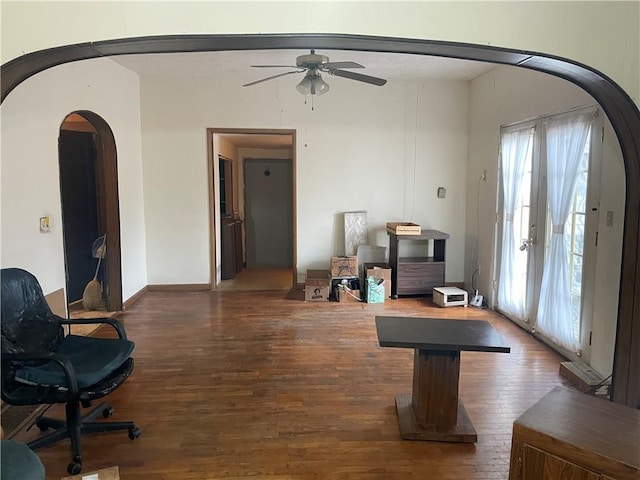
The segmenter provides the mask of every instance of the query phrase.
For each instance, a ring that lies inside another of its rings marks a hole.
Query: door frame
[[[117,153],[114,135],[106,121],[96,113],[86,110],[77,110],[67,114],[64,119],[73,114],[78,114],[93,126],[96,131],[95,137],[97,193],[99,223],[105,228],[107,253],[104,260],[107,267],[104,281],[106,289],[106,305],[107,311],[122,311],[122,279],[119,206],[117,160]],[[66,267],[66,250],[65,252],[65,269]]]
[[[292,137],[291,147],[292,155],[291,159],[292,171],[292,200],[293,204],[292,219],[292,266],[292,286],[296,287],[297,281],[297,164],[296,156],[297,146],[296,129],[256,129],[234,128],[206,128],[207,152],[207,164],[209,220],[210,268],[210,290],[216,290],[218,285],[217,280],[217,272],[221,266],[217,260],[217,239],[220,235],[220,208],[218,185],[214,179],[219,178],[218,153],[214,147],[214,139],[217,134],[268,135],[287,135]],[[235,165],[236,169],[242,168],[242,165]],[[240,177],[233,175],[234,180]]]

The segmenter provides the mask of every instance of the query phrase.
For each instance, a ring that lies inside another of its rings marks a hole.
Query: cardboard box
[[[366,303],[385,303],[385,280],[381,278],[375,278],[371,276],[366,279]]]
[[[330,278],[328,270],[307,270],[307,276],[305,282],[305,301],[328,301],[330,292]]]
[[[63,477],[62,480],[84,480],[82,479],[91,480],[120,480],[119,471],[118,467],[114,466],[96,471],[70,476]]]
[[[390,264],[384,263],[365,263],[363,266],[364,279],[365,283],[369,276],[372,276],[376,278],[380,278],[384,279],[385,294],[385,298],[391,298],[391,289],[392,285],[391,274],[392,273]]]
[[[351,289],[344,285],[336,285],[335,294],[337,302],[360,302],[360,290]]]
[[[468,295],[466,291],[455,287],[433,287],[433,302],[441,307],[460,306],[466,306],[468,301]]]
[[[414,223],[408,222],[387,222],[386,226],[388,232],[398,235],[421,235],[421,226]]]
[[[357,256],[332,256],[331,259],[331,277],[359,276],[358,270]]]

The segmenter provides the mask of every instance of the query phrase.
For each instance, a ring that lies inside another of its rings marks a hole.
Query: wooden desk
[[[488,322],[480,320],[461,320],[379,316],[375,318],[379,345],[385,347],[414,348],[413,390],[411,395],[396,395],[396,403],[402,439],[473,443],[477,441],[477,434],[462,403],[458,397],[460,351],[473,351],[509,353],[510,349],[501,336]]]

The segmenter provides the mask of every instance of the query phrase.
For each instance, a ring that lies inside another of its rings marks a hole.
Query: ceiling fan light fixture
[[[316,73],[315,74],[309,73],[302,79],[296,87],[297,91],[304,95],[312,94],[310,95],[321,95],[329,91],[329,86],[322,78],[320,74]]]
[[[330,88],[328,84],[321,78],[320,73],[313,78],[312,82],[312,86],[311,93],[317,95],[321,95],[329,91]]]
[[[300,81],[296,87],[297,91],[302,94],[304,95],[308,95],[309,94],[311,90],[311,86],[312,82],[308,75],[305,75],[301,81]]]

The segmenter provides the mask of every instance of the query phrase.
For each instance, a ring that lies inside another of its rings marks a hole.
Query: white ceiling
[[[148,54],[113,56],[112,60],[142,76],[188,76],[211,77],[226,73],[238,76],[244,84],[249,82],[295,69],[296,57],[310,53],[305,50],[252,50],[247,51],[198,52],[190,53]],[[388,80],[430,79],[443,80],[470,80],[494,68],[496,64],[430,56],[403,54],[354,51],[322,50],[315,53],[328,56],[331,61],[354,61],[363,65],[365,69],[355,69],[356,72],[384,78]],[[251,65],[283,65],[283,68],[252,68]]]
[[[235,76],[241,84],[247,83],[267,77],[295,70],[296,56],[308,54],[308,50],[254,50],[250,51],[234,51],[125,55],[109,57],[115,62],[135,72],[142,77],[153,76],[173,77],[180,76],[211,77],[223,75]],[[316,54],[327,55],[332,62],[343,61],[355,61],[366,68],[353,70],[368,75],[384,78],[390,81],[397,80],[427,79],[432,80],[470,80],[494,68],[494,64],[431,56],[355,51],[327,50],[317,50]],[[220,134],[238,147],[257,148],[290,148],[293,142],[290,135],[237,134]],[[283,65],[283,68],[252,68],[251,65]]]

